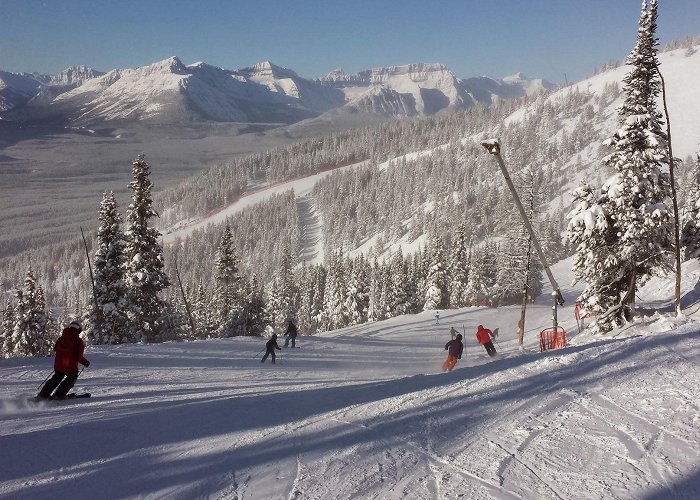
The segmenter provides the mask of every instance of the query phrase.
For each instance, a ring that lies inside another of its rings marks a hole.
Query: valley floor
[[[574,334],[569,348],[542,354],[536,351],[536,332],[528,332],[524,351],[518,351],[512,329],[520,311],[516,306],[496,309],[472,308],[442,312],[439,327],[428,312],[311,337],[300,336],[297,349],[283,349],[276,365],[259,363],[263,339],[241,338],[179,343],[90,347],[85,355],[92,361],[75,388],[92,392],[93,399],[36,403],[26,402],[52,367],[50,358],[0,360],[0,498],[196,498],[283,499],[374,498],[699,498],[700,486],[700,328],[689,318],[676,320],[655,316],[607,339]],[[440,373],[450,326],[466,332],[466,353],[452,373]],[[473,338],[476,324],[499,328],[498,358],[491,360]],[[549,306],[545,302],[531,307],[530,316],[547,322]]]

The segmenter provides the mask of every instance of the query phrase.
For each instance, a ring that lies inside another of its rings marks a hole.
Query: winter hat
[[[460,340],[462,339],[462,334],[459,334],[455,337]]]
[[[82,330],[82,326],[80,322],[78,321],[72,321],[67,327],[67,328],[76,330],[79,332],[83,331]]]

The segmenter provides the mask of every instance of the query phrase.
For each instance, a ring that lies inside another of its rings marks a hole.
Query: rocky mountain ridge
[[[302,78],[294,71],[266,61],[244,69],[228,70],[200,62],[185,66],[176,56],[152,64],[132,69],[115,69],[104,74],[83,66],[72,67],[57,75],[34,75],[0,72],[0,118],[9,121],[25,122],[58,121],[71,126],[91,126],[128,121],[167,123],[188,123],[202,121],[291,124],[329,112],[373,115],[382,118],[419,115],[430,116],[443,110],[467,107],[476,103],[527,95],[552,86],[543,80],[530,80],[523,77],[505,80],[487,78],[461,79],[443,64],[423,63],[367,69],[351,76],[338,69],[321,79]]]

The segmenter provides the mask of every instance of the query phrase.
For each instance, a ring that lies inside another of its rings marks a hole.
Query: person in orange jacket
[[[443,365],[443,371],[452,371],[457,362],[457,360],[461,358],[463,350],[462,336],[461,334],[457,334],[456,338],[448,342],[445,346],[445,350],[448,350],[448,356]]]
[[[55,353],[54,370],[54,374],[43,386],[37,397],[43,399],[63,399],[74,385],[78,377],[78,362],[88,368],[90,362],[83,356],[85,347],[84,341],[79,336],[82,329],[81,323],[73,321],[64,329],[61,336],[56,342],[54,348]]]
[[[484,346],[488,354],[492,357],[496,356],[496,350],[492,343],[493,339],[493,332],[486,328],[485,329],[482,325],[478,325],[476,337],[480,344]]]

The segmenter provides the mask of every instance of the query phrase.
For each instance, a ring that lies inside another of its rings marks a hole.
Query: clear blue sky
[[[323,76],[332,69],[343,68],[348,73],[372,67],[436,61],[447,65],[460,77],[484,75],[501,77],[521,71],[532,77],[543,77],[555,82],[581,79],[608,60],[623,58],[634,46],[641,0],[320,0],[0,0],[0,70],[55,73],[70,65],[84,64],[100,70],[141,66],[175,55],[186,64],[200,61],[235,70],[265,60],[290,68],[305,77]],[[662,44],[679,37],[700,34],[700,0],[659,0],[659,36]]]

